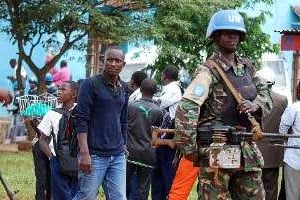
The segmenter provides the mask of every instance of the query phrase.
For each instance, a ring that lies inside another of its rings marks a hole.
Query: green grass
[[[8,153],[0,152],[0,170],[3,177],[10,190],[16,190],[20,191],[16,195],[17,200],[30,200],[34,199],[35,189],[35,180],[32,153],[30,152]],[[0,199],[8,199],[5,191],[1,183],[0,186]],[[197,199],[196,184],[195,184],[194,188],[188,200],[193,200]],[[105,198],[101,188],[98,196],[98,200],[104,200]]]
[[[11,190],[17,190],[19,191],[16,196],[18,200],[30,200],[34,199],[35,184],[35,180],[33,163],[32,156],[31,152],[10,153],[6,153],[0,152],[0,169],[3,178],[10,189]],[[2,183],[0,186],[0,199],[6,199],[6,193],[4,189]]]

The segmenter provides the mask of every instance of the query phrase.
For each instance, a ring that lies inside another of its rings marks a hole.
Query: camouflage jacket
[[[220,117],[220,108],[208,106],[205,106],[211,102],[208,101],[215,101],[215,103],[220,103],[218,97],[226,97],[231,94],[223,83],[210,68],[202,65],[196,69],[193,79],[186,90],[182,100],[179,104],[177,108],[175,120],[175,125],[177,129],[186,130],[191,130],[190,138],[189,142],[178,147],[185,154],[193,153],[197,148],[198,150],[202,148],[203,152],[207,151],[201,147],[197,147],[196,142],[196,130],[200,122],[207,122],[222,125],[232,125],[225,122],[225,119]],[[261,108],[260,117],[263,117],[269,113],[272,107],[272,100],[270,96],[270,92],[265,82],[254,75],[254,70],[251,77],[252,81],[252,84],[256,90],[255,98],[250,99]],[[252,170],[263,165],[263,160],[259,151],[254,143],[247,144],[243,142],[241,146],[243,154],[244,166],[246,170]],[[246,72],[247,67],[249,67],[249,61],[241,58],[236,54],[237,65],[233,67],[217,52],[209,59],[212,59],[218,63],[223,69],[225,71],[232,69],[235,76],[244,76]],[[237,108],[231,111],[239,115]],[[247,121],[246,117],[244,120]]]

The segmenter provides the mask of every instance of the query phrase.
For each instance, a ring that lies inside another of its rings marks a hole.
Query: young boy
[[[77,176],[69,176],[62,174],[60,168],[60,164],[56,155],[54,148],[53,137],[51,137],[53,131],[55,137],[55,141],[57,141],[57,136],[59,131],[60,119],[62,118],[62,114],[57,112],[54,110],[50,110],[44,117],[40,124],[39,123],[38,129],[41,131],[40,144],[41,149],[45,155],[49,158],[50,162],[51,176],[51,195],[54,200],[59,200],[64,199],[68,200],[73,198],[79,189],[78,184]],[[78,86],[76,82],[72,81],[68,81],[61,84],[58,91],[58,102],[61,103],[61,107],[66,111],[71,112],[76,105],[75,101],[76,101]],[[48,141],[47,143],[49,137],[51,138],[50,145]]]

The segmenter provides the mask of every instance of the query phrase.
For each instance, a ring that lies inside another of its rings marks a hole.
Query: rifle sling
[[[226,86],[232,94],[238,103],[239,104],[243,101],[243,97],[242,96],[237,90],[228,78],[226,74],[224,72],[216,62],[210,59],[208,59],[205,66],[212,66],[218,73],[222,79]]]
[[[206,64],[214,69],[218,72],[226,86],[232,94],[236,100],[239,105],[244,99],[240,93],[237,90],[228,78],[227,76],[221,68],[214,60],[208,59],[206,62]],[[254,140],[258,140],[261,139],[262,135],[262,131],[260,125],[256,120],[251,114],[252,113],[247,113],[248,117],[248,119],[250,122],[252,126],[252,130],[255,131],[251,134],[253,134],[253,138]]]

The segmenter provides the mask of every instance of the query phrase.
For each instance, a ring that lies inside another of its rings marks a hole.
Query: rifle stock
[[[175,148],[177,143],[178,145],[180,142],[173,139],[165,139],[159,137],[164,133],[172,134],[177,135],[179,135],[184,138],[187,138],[186,132],[175,129],[161,129],[156,127],[152,127],[152,141],[151,143],[153,147],[162,146],[168,146],[171,148]]]

